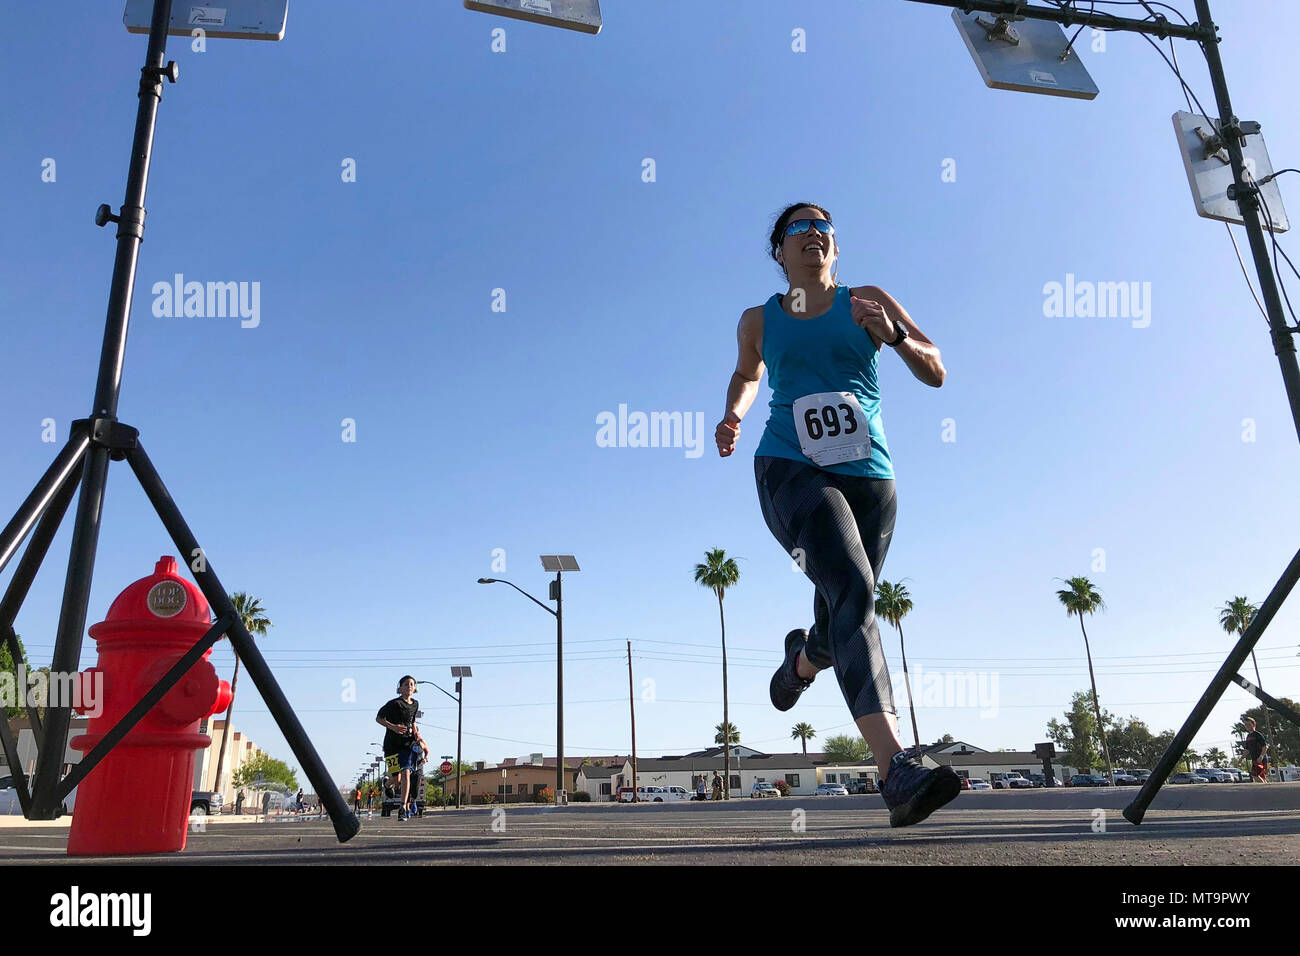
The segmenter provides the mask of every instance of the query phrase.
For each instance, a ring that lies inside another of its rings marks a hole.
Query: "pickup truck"
[[[223,803],[223,797],[221,793],[196,791],[192,792],[190,816],[204,816],[214,814],[220,814]]]
[[[1005,772],[992,775],[992,788],[997,789],[1010,789],[1033,788],[1033,783],[1018,772]]]

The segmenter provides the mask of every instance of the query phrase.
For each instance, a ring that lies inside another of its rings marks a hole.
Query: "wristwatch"
[[[906,328],[901,322],[895,321],[897,332],[895,339],[887,344],[895,348],[910,336]]]

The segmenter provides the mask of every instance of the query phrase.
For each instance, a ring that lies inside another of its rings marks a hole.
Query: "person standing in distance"
[[[767,425],[755,452],[754,467],[761,510],[769,529],[815,584],[813,628],[792,630],[785,638],[785,660],[770,682],[770,696],[777,710],[789,711],[820,670],[832,667],[850,712],[877,761],[892,827],[918,823],[959,794],[960,780],[950,768],[928,769],[899,741],[895,705],[874,609],[876,584],[893,534],[896,506],[894,472],[884,433],[877,373],[881,351],[895,351],[915,377],[926,385],[941,387],[947,374],[939,352],[897,301],[878,286],[838,286],[834,265],[840,252],[830,214],[818,205],[797,202],[776,217],[768,248],[789,283],[788,291],[742,313],[738,329],[738,360],[727,393],[725,415],[714,434],[720,456],[728,458],[736,450],[741,420],[755,400],[765,368],[773,393]]]
[[[415,722],[419,707],[418,701],[413,696],[417,682],[412,676],[406,675],[399,680],[398,695],[381,707],[376,716],[376,722],[386,728],[383,744],[386,771],[389,775],[391,787],[400,798],[399,820],[407,819],[406,807],[409,796],[411,780],[410,776],[414,754],[412,744],[419,737]]]
[[[1267,782],[1267,764],[1265,754],[1267,750],[1267,741],[1264,735],[1258,732],[1256,728],[1256,721],[1250,717],[1245,717],[1243,721],[1247,732],[1242,744],[1243,749],[1249,757],[1251,762],[1251,782]]]

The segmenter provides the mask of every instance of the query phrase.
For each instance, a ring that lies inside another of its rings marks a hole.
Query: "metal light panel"
[[[991,37],[988,29],[997,23],[997,15],[982,13],[963,14],[960,10],[953,9],[953,19],[987,86],[992,88],[1093,100],[1099,91],[1073,48],[1063,61],[1060,56],[1069,46],[1069,39],[1060,25],[1038,20],[1007,21],[1001,31],[1007,38]]]
[[[191,36],[194,29],[202,29],[207,37],[239,39],[280,40],[284,38],[288,0],[222,0],[209,4],[198,4],[182,0],[173,0],[168,35]],[[127,0],[123,20],[128,33],[149,34],[152,18],[153,0]]]
[[[540,555],[544,571],[553,571],[557,572],[564,571],[579,571],[580,569],[574,555]]]
[[[462,0],[466,9],[518,19],[590,34],[598,34],[602,26],[599,0]]]
[[[1234,182],[1227,150],[1214,140],[1218,123],[1203,116],[1184,111],[1173,113],[1173,123],[1198,215],[1202,217],[1231,223],[1245,224],[1236,201],[1227,198],[1227,190]],[[1248,133],[1242,152],[1247,173],[1257,181],[1273,173],[1273,169],[1261,133]],[[1278,233],[1286,232],[1289,228],[1277,179],[1260,187],[1267,213],[1260,217],[1265,228]]]
[[[468,666],[453,666],[451,669],[451,675],[455,678],[472,677],[472,669]]]

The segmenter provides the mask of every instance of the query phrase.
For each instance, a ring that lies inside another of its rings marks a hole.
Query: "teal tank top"
[[[879,352],[870,335],[852,320],[849,286],[838,286],[830,311],[810,319],[794,319],[782,307],[777,293],[764,305],[762,351],[772,393],[768,423],[754,455],[793,459],[833,473],[876,478],[895,477],[885,437],[877,375]],[[804,448],[821,461],[811,459]]]

